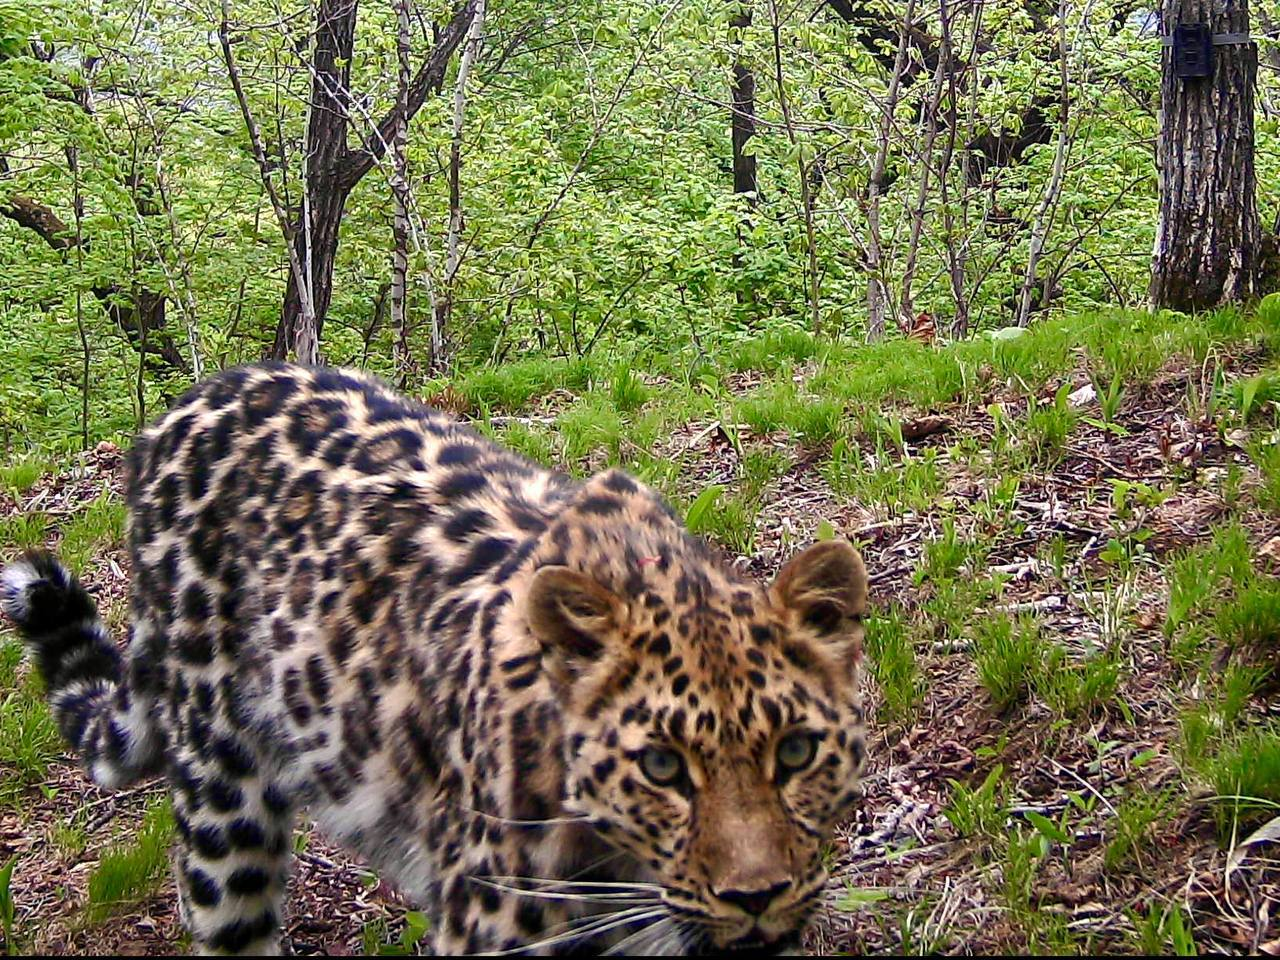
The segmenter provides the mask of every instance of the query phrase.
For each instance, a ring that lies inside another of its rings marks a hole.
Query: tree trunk
[[[734,194],[750,194],[749,202],[753,207],[757,200],[756,158],[754,153],[745,153],[746,142],[755,134],[755,79],[750,69],[739,57],[735,57],[731,90],[732,114],[732,165],[734,189]],[[749,0],[744,0],[730,21],[730,27],[743,32],[751,25],[752,15]]]
[[[284,300],[283,311],[269,356],[280,360],[301,345],[299,339],[313,336],[317,345],[321,339],[325,316],[331,300],[333,271],[337,253],[341,220],[349,194],[367,173],[386,155],[401,113],[397,106],[387,114],[360,148],[347,146],[350,94],[349,82],[358,0],[321,0],[318,9],[315,48],[312,58],[312,86],[306,142],[306,169],[303,212],[295,212],[294,251],[310,281],[315,321],[313,332],[298,323],[304,314],[295,275],[291,273]],[[406,123],[419,111],[429,92],[439,92],[449,60],[465,36],[475,14],[477,0],[465,0],[437,36],[433,48],[409,85]]]
[[[894,118],[908,56],[910,32],[912,28],[916,5],[915,0],[907,0],[907,6],[903,16],[893,67],[885,100],[881,105],[882,113],[877,138],[877,148],[867,187],[867,254],[866,263],[867,285],[867,340],[873,342],[883,339],[885,333],[888,292],[885,284],[880,213],[880,200],[885,191],[885,178]]]
[[[1150,293],[1153,306],[1191,312],[1249,298],[1253,294],[1260,237],[1254,159],[1254,91],[1257,68],[1257,46],[1250,42],[1213,46],[1212,77],[1184,79],[1175,76],[1172,46],[1163,47],[1160,122],[1157,157],[1159,169],[1160,206],[1154,247]],[[1179,24],[1207,23],[1215,35],[1247,33],[1250,24],[1247,0],[1229,3],[1224,13],[1216,0],[1162,0],[1163,33],[1170,37]]]
[[[446,238],[446,259],[443,288],[433,308],[430,344],[430,365],[433,372],[444,372],[449,362],[449,339],[458,273],[462,256],[462,235],[465,223],[461,190],[462,151],[466,103],[466,87],[471,70],[478,56],[483,38],[485,14],[485,0],[476,0],[475,11],[460,59],[455,86],[449,169],[449,220]]]
[[[413,363],[409,340],[407,297],[408,250],[409,242],[409,186],[407,162],[407,105],[410,80],[410,21],[409,0],[394,0],[397,17],[397,51],[398,73],[396,110],[398,114],[393,140],[392,189],[394,201],[391,307],[395,340],[394,350],[397,379],[402,390],[408,385]]]

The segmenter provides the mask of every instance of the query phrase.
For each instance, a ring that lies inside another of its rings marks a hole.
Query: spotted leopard
[[[178,837],[175,866],[182,915],[196,945],[208,953],[277,953],[296,813],[306,808],[325,832],[358,853],[429,914],[435,952],[596,952],[696,954],[734,950],[792,951],[825,886],[824,846],[853,803],[865,745],[857,678],[867,581],[860,555],[845,541],[823,541],[791,558],[768,588],[744,578],[691,536],[655,492],[616,469],[578,483],[520,457],[443,414],[404,399],[367,375],[335,369],[263,364],[226,371],[196,386],[137,438],[126,464],[131,577],[129,638],[122,652],[108,636],[88,592],[50,554],[30,554],[7,567],[0,582],[0,605],[19,626],[44,680],[59,727],[97,783],[113,789],[162,772],[169,784]]]

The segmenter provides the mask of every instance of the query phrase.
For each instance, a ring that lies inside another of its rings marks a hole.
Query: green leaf
[[[715,505],[723,490],[721,486],[713,484],[709,486],[696,498],[687,511],[686,523],[690,530],[696,533],[705,530],[704,522],[710,511]]]
[[[1046,817],[1034,811],[1026,811],[1025,816],[1040,833],[1047,838],[1059,843],[1070,844],[1072,839],[1067,833]]]
[[[819,521],[816,534],[819,541],[826,541],[835,539],[836,533],[832,524],[828,521],[824,519]]]

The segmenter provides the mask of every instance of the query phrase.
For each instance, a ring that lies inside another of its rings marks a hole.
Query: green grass
[[[1078,660],[1074,658],[1061,646],[1055,644],[1048,647],[1041,667],[1032,683],[1036,693],[1061,719],[1073,719],[1092,716],[1115,700],[1122,672],[1122,661],[1115,650],[1099,651]]]
[[[834,443],[830,457],[820,468],[821,473],[835,494],[852,498],[865,505],[883,508],[891,517],[907,512],[922,512],[934,506],[943,489],[943,478],[938,462],[938,451],[928,447],[920,455],[898,463],[881,449],[873,456],[864,454],[856,443],[842,437]]]
[[[974,655],[980,683],[987,691],[996,710],[1002,712],[1022,701],[1028,696],[1042,668],[1044,649],[1038,626],[1033,619],[1020,619],[1016,622],[1007,616],[997,615],[978,624],[974,645]]]
[[[115,547],[124,542],[126,512],[124,503],[106,490],[97,498],[76,514],[63,529],[63,535],[58,550],[60,559],[74,572],[81,572],[96,553]]]
[[[152,801],[145,812],[140,830],[134,840],[119,844],[104,853],[89,878],[86,914],[90,923],[99,923],[114,912],[144,899],[157,888],[166,869],[168,860],[167,852],[173,828],[171,809],[167,799]]]
[[[513,422],[497,432],[496,439],[525,456],[545,466],[554,467],[558,462],[556,448],[555,435],[552,430],[536,425]]]
[[[1126,912],[1135,929],[1134,940],[1137,954],[1144,956],[1195,956],[1199,954],[1192,931],[1192,921],[1185,919],[1183,909],[1178,904],[1166,905],[1153,902],[1145,914],[1132,909]]]
[[[1241,830],[1247,830],[1280,812],[1280,727],[1270,725],[1247,728],[1227,737],[1216,751],[1192,760],[1194,767],[1214,791],[1214,814],[1221,841],[1226,842]]]
[[[1111,872],[1133,865],[1141,871],[1145,866],[1142,856],[1143,849],[1150,843],[1150,835],[1154,827],[1167,820],[1173,809],[1173,797],[1169,791],[1148,791],[1137,787],[1116,808],[1115,815],[1107,827],[1108,838],[1104,852],[1104,869]]]
[[[910,723],[925,693],[925,680],[919,669],[909,623],[899,610],[892,608],[883,615],[870,618],[867,623],[865,638],[869,668],[879,687],[881,695],[879,715],[883,721]]]
[[[742,400],[736,406],[735,419],[749,426],[755,435],[762,436],[785,429],[796,442],[809,447],[816,447],[833,442],[842,434],[847,417],[844,404],[838,400],[822,396],[801,395],[795,384],[789,380],[782,380],[773,383]]]
[[[17,512],[0,519],[0,545],[26,550],[43,545],[47,539],[49,523],[46,513],[36,511]]]
[[[1006,808],[1005,790],[1000,781],[1004,771],[1002,764],[998,764],[988,772],[981,785],[971,787],[954,779],[949,779],[952,788],[950,801],[943,814],[960,838],[981,840],[991,843],[1005,834]]]
[[[32,487],[49,468],[49,464],[33,455],[8,465],[0,465],[0,490],[6,490],[16,494],[23,494]]]
[[[1274,515],[1280,515],[1280,444],[1266,442],[1257,439],[1248,446],[1251,458],[1258,468],[1260,482],[1254,493],[1254,498],[1260,507]]]
[[[545,358],[533,358],[505,364],[499,367],[488,367],[475,370],[458,379],[453,385],[472,407],[516,413],[533,399],[546,395],[557,388],[580,392],[588,389],[596,375],[594,366],[586,360],[567,361]]]
[[[22,659],[21,646],[15,639],[0,640],[0,804],[15,805],[28,788],[43,783],[50,763],[62,755],[64,749],[60,734],[45,701],[42,687],[34,670],[19,678],[19,664]]]
[[[1062,385],[1049,403],[1033,405],[1022,424],[1020,443],[1021,448],[1029,463],[1048,468],[1055,466],[1062,458],[1066,450],[1067,442],[1076,424],[1077,414],[1067,405],[1067,396],[1070,391],[1070,383]]]
[[[723,359],[722,366],[735,372],[750,370],[773,373],[818,356],[823,349],[823,343],[805,331],[784,330],[769,333],[759,338],[735,345]]]
[[[609,396],[616,409],[625,412],[636,410],[646,402],[650,394],[649,388],[630,365],[620,365],[614,370],[609,382]]]

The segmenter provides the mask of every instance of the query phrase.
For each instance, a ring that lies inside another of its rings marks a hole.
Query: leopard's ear
[[[611,639],[626,621],[628,608],[622,599],[592,578],[563,566],[548,566],[538,570],[532,579],[527,600],[527,617],[533,634],[547,650],[566,663],[594,661],[600,658]]]
[[[857,550],[842,539],[815,544],[791,559],[782,569],[770,588],[770,596],[776,608],[786,616],[793,628],[806,632],[821,642],[831,642],[848,649],[840,651],[856,659],[860,656],[861,621],[866,611],[868,580],[863,560]]]

